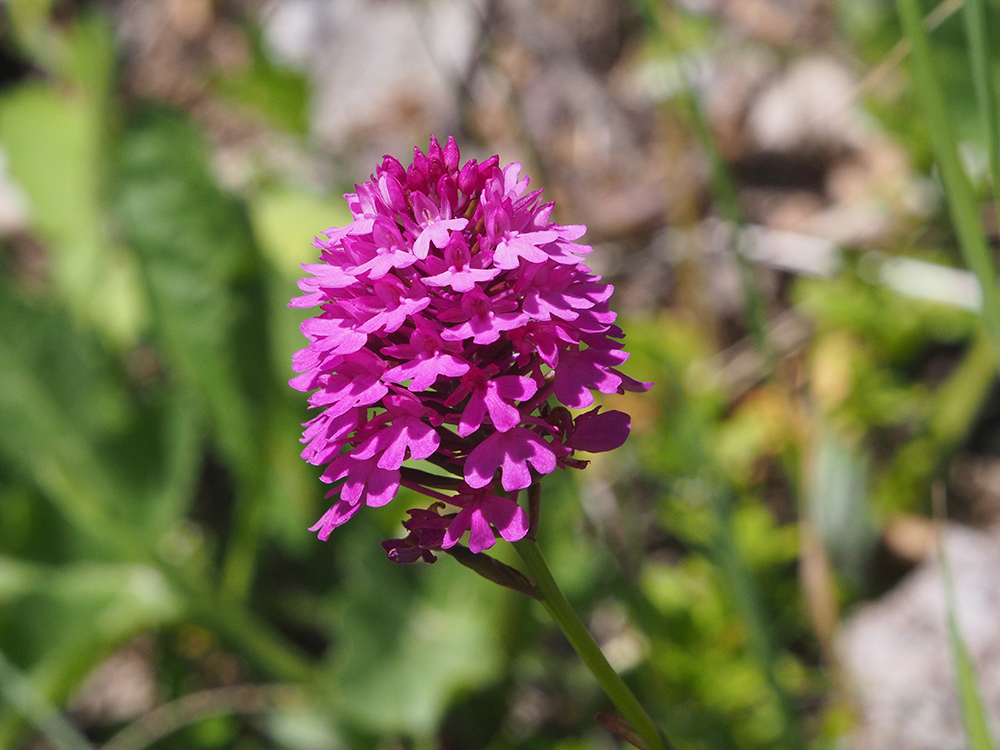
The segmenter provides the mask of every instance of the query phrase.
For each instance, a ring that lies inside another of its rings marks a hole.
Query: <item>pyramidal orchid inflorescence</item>
[[[575,416],[569,410],[593,407],[595,390],[605,394],[650,388],[614,369],[627,359],[608,300],[613,290],[581,262],[591,248],[577,243],[586,228],[551,222],[552,203],[542,203],[540,190],[529,192],[518,163],[500,167],[498,157],[460,164],[458,147],[451,137],[443,147],[433,137],[426,155],[416,148],[409,168],[387,155],[369,180],[345,197],[354,219],[347,227],[330,229],[314,244],[322,251],[319,263],[302,265],[311,276],[298,282],[304,295],[291,300],[294,307],[319,307],[319,314],[301,324],[310,345],[295,354],[293,388],[312,392],[308,403],[320,412],[304,425],[302,456],[312,464],[326,467],[321,479],[336,486],[326,496],[339,498],[312,528],[324,540],[364,506],[385,506],[403,485],[433,499],[429,507],[408,510],[407,537],[382,543],[393,561],[434,560],[433,550],[453,548],[469,531],[468,549],[477,553],[494,545],[497,533],[511,543],[528,534],[528,518],[518,501],[519,492],[557,468],[586,466],[574,453],[612,450],[626,441],[630,427],[629,415],[596,407]]]

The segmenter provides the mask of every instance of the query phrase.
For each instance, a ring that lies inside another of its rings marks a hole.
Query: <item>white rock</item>
[[[418,5],[406,0],[360,0],[276,0],[263,15],[266,40],[271,50],[281,59],[306,71],[313,85],[312,130],[322,144],[338,152],[361,141],[369,153],[405,155],[413,143],[425,143],[430,131],[445,136],[457,119],[456,81],[464,75],[474,55],[479,19],[477,4],[452,0],[432,0]]]
[[[752,140],[759,150],[781,152],[815,149],[856,149],[864,145],[866,125],[855,100],[855,80],[842,64],[828,57],[807,57],[796,62],[764,89],[754,103],[748,116],[748,126]]]
[[[951,651],[947,637],[945,599],[940,566],[936,560],[928,560],[881,600],[862,607],[846,621],[838,641],[838,653],[857,698],[860,725],[849,745],[857,750],[904,748],[908,750],[964,750],[966,744],[957,697]],[[958,621],[965,643],[978,674],[980,691],[992,723],[995,737],[1000,727],[1000,543],[994,536],[970,529],[951,526],[945,530],[945,546],[954,582]]]

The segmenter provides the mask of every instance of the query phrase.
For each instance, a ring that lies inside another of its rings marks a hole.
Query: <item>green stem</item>
[[[769,376],[776,366],[776,355],[767,325],[766,302],[751,255],[753,249],[746,231],[749,223],[741,207],[735,179],[720,149],[710,122],[685,65],[681,64],[677,67],[684,85],[679,97],[689,113],[689,124],[710,166],[710,188],[720,214],[734,229],[734,251],[743,292],[745,322],[752,342],[762,360],[763,371]],[[675,37],[660,20],[660,4],[655,0],[634,0],[651,38],[660,40],[676,53],[680,47]]]
[[[244,476],[238,483],[237,495],[233,518],[233,531],[226,550],[222,566],[221,591],[226,598],[242,602],[248,599],[254,580],[265,510],[263,489],[257,476],[250,477]]]
[[[906,37],[911,45],[911,58],[914,88],[928,127],[936,160],[955,232],[966,264],[978,279],[982,293],[982,319],[996,346],[1000,347],[1000,291],[998,291],[996,266],[984,232],[974,192],[959,158],[956,141],[944,99],[938,83],[927,34],[917,0],[895,0]]]
[[[190,571],[161,564],[160,568],[167,577],[182,593],[189,604],[192,616],[222,638],[237,647],[246,658],[275,679],[295,683],[314,684],[315,673],[308,657],[260,618],[241,601],[229,599],[212,591],[201,578]]]
[[[964,729],[970,750],[994,750],[997,746],[994,740],[987,712],[984,707],[974,663],[960,629],[958,619],[958,604],[942,527],[945,517],[943,484],[937,483],[932,489],[935,537],[945,598],[946,623]]]
[[[758,587],[741,556],[733,531],[733,496],[722,487],[713,487],[711,497],[711,503],[717,526],[712,545],[715,562],[721,570],[739,614],[747,626],[749,651],[757,663],[778,704],[782,719],[781,738],[776,746],[790,749],[804,747],[796,727],[795,714],[787,693],[781,683],[776,670],[777,656],[770,629],[766,620]]]
[[[38,730],[56,750],[94,750],[93,745],[35,688],[30,679],[26,676],[0,652],[0,695]]]
[[[998,105],[990,56],[990,32],[987,11],[984,0],[966,0],[964,7],[964,15],[972,73],[981,120],[986,139],[989,169],[993,184],[995,209],[1000,219],[1000,201],[996,201],[996,194],[1000,189],[1000,142],[998,142]]]
[[[554,580],[537,542],[526,538],[514,545],[528,569],[529,574],[535,581],[541,602],[611,700],[645,742],[649,750],[666,750],[667,745],[661,732],[623,680],[610,665],[599,647]]]

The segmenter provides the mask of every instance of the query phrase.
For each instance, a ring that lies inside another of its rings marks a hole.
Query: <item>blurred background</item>
[[[286,386],[302,313],[286,308],[316,233],[349,220],[341,195],[368,176],[385,152],[407,162],[414,146],[454,134],[466,158],[516,160],[555,203],[558,221],[588,224],[592,268],[614,284],[634,377],[657,382],[651,393],[605,399],[634,417],[630,443],[576,475],[546,479],[541,541],[556,575],[608,655],[680,748],[965,748],[944,604],[958,623],[986,711],[1000,718],[1000,409],[996,356],[977,318],[978,287],[960,257],[931,160],[929,135],[915,109],[905,44],[891,2],[863,0],[7,0],[0,5],[0,749],[609,750],[622,744],[593,718],[611,707],[541,608],[521,595],[488,584],[446,556],[433,566],[390,564],[377,542],[398,535],[405,499],[360,515],[322,544],[306,530],[327,507],[318,471],[297,456],[306,399]],[[986,160],[956,1],[923,6],[964,163],[980,194],[991,240]],[[934,553],[939,530],[951,563],[949,588]]]

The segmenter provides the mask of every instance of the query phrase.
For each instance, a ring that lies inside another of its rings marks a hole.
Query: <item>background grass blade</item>
[[[910,44],[914,86],[929,127],[934,152],[946,193],[948,206],[964,259],[979,281],[982,291],[982,317],[995,345],[1000,345],[1000,299],[997,292],[996,269],[979,217],[972,187],[959,159],[955,136],[933,69],[929,42],[915,0],[897,0],[897,8]],[[980,694],[972,661],[959,630],[954,587],[943,542],[939,532],[938,543],[945,596],[948,638],[955,668],[958,694],[966,737],[971,750],[993,750],[995,745]],[[1000,173],[997,157],[995,100],[989,68],[985,10],[981,2],[966,0],[965,16],[974,85],[987,140],[991,174],[996,187]],[[936,499],[939,517],[943,500]],[[939,499],[943,490],[938,486],[934,494]]]
[[[720,150],[710,123],[689,72],[690,65],[681,60],[678,71],[682,81],[681,104],[688,116],[688,123],[708,163],[710,171],[709,187],[721,216],[735,228],[734,248],[744,300],[744,318],[752,343],[764,361],[765,371],[769,372],[773,369],[774,353],[767,326],[767,313],[765,300],[750,254],[752,247],[746,229],[748,221],[741,207],[734,178]],[[636,7],[650,36],[659,40],[672,50],[678,49],[677,40],[669,33],[660,17],[661,9],[654,0],[635,0]]]
[[[995,750],[996,746],[989,724],[986,710],[983,703],[973,662],[959,630],[954,587],[943,546],[941,552],[941,564],[945,595],[948,638],[955,670],[957,691],[963,719],[963,725],[970,750]]]
[[[0,695],[26,717],[56,750],[95,750],[92,744],[49,703],[34,688],[30,681],[0,651]]]
[[[964,10],[965,25],[974,87],[986,142],[990,174],[994,191],[1000,188],[1000,134],[997,129],[998,125],[997,99],[993,76],[991,70],[989,42],[990,38],[986,6],[983,0],[966,0]],[[1000,217],[1000,204],[994,203]]]
[[[929,129],[934,153],[946,195],[948,207],[964,260],[979,280],[982,291],[982,317],[995,345],[1000,345],[1000,295],[997,290],[996,269],[980,220],[972,187],[960,161],[955,137],[940,88],[936,80],[928,38],[916,0],[897,0],[897,8],[907,38],[911,46],[911,64],[914,88]]]
[[[130,122],[119,146],[118,207],[128,240],[136,251],[148,289],[156,331],[177,376],[202,399],[213,428],[213,435],[234,475],[235,504],[233,530],[227,544],[222,586],[237,599],[246,596],[252,584],[262,523],[265,410],[253,405],[268,403],[274,387],[264,311],[261,262],[243,204],[215,185],[206,160],[205,146],[194,124],[181,114],[165,108],[148,107]]]
[[[989,724],[988,713],[983,702],[974,664],[961,634],[958,617],[958,607],[953,578],[941,528],[941,523],[944,516],[944,488],[939,483],[932,490],[937,521],[937,542],[945,604],[947,633],[955,674],[957,694],[962,715],[963,725],[970,750],[996,750],[996,744]]]

